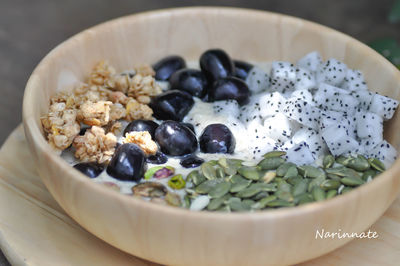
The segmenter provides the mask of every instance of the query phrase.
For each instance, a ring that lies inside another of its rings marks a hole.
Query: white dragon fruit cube
[[[316,76],[317,82],[321,82],[329,84],[335,86],[339,86],[343,81],[346,75],[347,70],[347,66],[342,62],[338,61],[337,59],[331,58],[321,65],[317,71]]]
[[[278,113],[278,114],[268,117],[264,120],[263,126],[265,129],[268,136],[276,141],[284,142],[290,138],[292,134],[292,124],[286,116],[281,113]]]
[[[358,70],[348,69],[347,68],[346,75],[341,86],[343,89],[351,91],[366,90],[368,90],[367,85],[366,83],[363,74]]]
[[[296,80],[296,69],[292,63],[288,62],[277,61],[272,63],[271,74],[271,76],[270,91],[274,92],[275,91],[282,92],[280,93],[284,94],[293,90]]]
[[[282,94],[278,92],[275,92],[271,93],[270,92],[261,94],[258,95],[260,111],[260,115],[263,119],[269,116],[274,115],[280,112],[281,112],[283,106],[286,101],[286,99]]]
[[[249,103],[245,105],[240,107],[238,116],[236,117],[239,119],[243,122],[246,123],[255,119],[261,119],[260,116],[261,108],[260,99],[254,96],[250,97],[250,101]]]
[[[230,100],[232,99],[228,100],[216,101],[213,103],[213,109],[215,114],[218,115],[226,115],[236,117],[238,117],[240,111],[240,107],[236,100]]]
[[[248,144],[247,148],[250,152],[251,158],[247,158],[245,159],[254,160],[260,160],[263,156],[265,154],[273,150],[276,144],[275,141],[267,136],[263,136],[259,139],[254,140],[253,138],[249,138],[247,142]]]
[[[291,94],[290,98],[295,98],[300,99],[304,101],[309,103],[309,104],[313,105],[315,104],[313,100],[313,96],[309,91],[305,89],[300,89],[302,90],[296,90]]]
[[[292,119],[305,126],[315,129],[319,128],[320,109],[317,108],[300,99],[294,98],[296,99],[290,99],[285,102],[285,106],[283,109],[283,113],[290,119]]]
[[[286,151],[286,155],[285,156],[288,162],[291,162],[297,165],[299,165],[312,164],[315,160],[315,159],[306,142],[303,142],[296,144],[292,147]]]
[[[316,81],[315,76],[311,71],[304,68],[297,68],[296,71],[296,82],[294,88],[296,90],[311,90],[316,88]]]
[[[356,139],[353,138],[348,135],[346,128],[339,124],[338,125],[334,125],[324,129],[321,133],[323,139],[327,145],[329,150],[333,156],[338,156],[343,154],[347,154],[352,152],[356,152],[360,150],[359,144]]]
[[[326,107],[327,107],[327,105],[330,100],[334,95],[343,94],[349,94],[349,92],[345,90],[339,88],[328,84],[326,83],[320,83],[317,90],[315,91],[313,99],[317,106]]]
[[[321,64],[323,63],[322,58],[319,52],[318,51],[314,51],[309,53],[297,61],[297,66],[308,70],[314,73],[318,70]]]
[[[383,139],[383,119],[378,115],[374,113],[368,112],[361,112],[356,115],[355,119],[357,130],[357,136],[362,139],[365,138],[369,138],[374,140],[374,142],[378,143],[382,141]]]
[[[314,157],[317,158],[327,153],[328,150],[326,145],[324,141],[322,140],[322,136],[316,131],[310,128],[302,128],[299,130],[295,132],[292,138],[293,142],[297,144],[302,142],[306,142],[307,143],[310,150]]]
[[[345,115],[354,115],[357,110],[359,103],[356,98],[350,95],[344,94],[335,94],[329,101],[327,104],[327,107],[332,110],[338,111],[342,111]]]
[[[397,100],[381,95],[377,93],[373,96],[370,106],[369,111],[377,114],[381,116],[384,120],[388,120],[392,118],[395,111],[399,103]]]
[[[352,92],[351,95],[357,99],[359,103],[359,105],[358,107],[363,110],[369,110],[372,99],[374,95],[375,94],[367,90],[358,90]]]
[[[371,150],[377,146],[382,140],[383,139],[379,138],[375,139],[371,137],[372,138],[366,138],[360,139],[359,144],[360,142],[360,146],[364,148],[363,152],[360,154],[366,155],[364,156],[369,156]]]
[[[269,88],[270,82],[270,78],[268,74],[262,69],[260,67],[254,66],[249,72],[247,77],[245,81],[248,86],[250,91],[254,94],[256,94],[265,91]]]
[[[376,158],[382,161],[387,169],[390,167],[397,158],[397,152],[395,148],[389,143],[385,140],[381,142],[374,148],[370,151],[369,156],[370,157]]]

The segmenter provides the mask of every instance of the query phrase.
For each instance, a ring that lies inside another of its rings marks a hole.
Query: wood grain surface
[[[351,192],[327,201],[313,203],[293,208],[285,208],[261,212],[228,214],[208,212],[191,212],[187,210],[154,204],[117,193],[92,182],[53,153],[43,137],[39,117],[46,113],[49,97],[77,80],[82,80],[95,62],[102,58],[108,58],[111,64],[122,70],[144,62],[152,62],[168,54],[179,54],[190,60],[197,58],[204,50],[214,47],[222,47],[235,58],[256,61],[284,60],[295,61],[308,52],[314,50],[320,51],[324,58],[334,57],[363,72],[371,89],[394,98],[400,99],[400,73],[394,66],[368,47],[345,35],[325,27],[299,19],[272,13],[230,8],[201,8],[172,9],[134,15],[115,20],[87,30],[63,43],[50,53],[33,72],[25,91],[23,118],[27,142],[41,178],[55,199],[70,216],[87,230],[109,243],[133,255],[166,264],[195,265],[243,265],[290,264],[321,256],[347,243],[349,238],[320,240],[313,238],[317,230],[352,232],[360,232],[371,226],[384,212],[396,198],[400,188],[400,161],[371,182],[360,187]],[[386,129],[386,138],[398,149],[400,144],[400,116],[398,111]]]
[[[20,125],[10,136],[3,146],[0,151],[0,245],[7,257],[13,265],[120,265],[157,265],[120,251],[97,238],[85,230],[70,218],[54,200],[35,171],[35,166],[30,157],[23,131]],[[400,260],[400,196],[378,221],[369,230],[378,232],[378,239],[358,239],[351,242],[329,254],[302,264],[303,266],[338,265],[369,265],[392,266]]]

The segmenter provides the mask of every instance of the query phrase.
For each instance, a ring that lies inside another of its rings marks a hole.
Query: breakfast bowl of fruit
[[[396,197],[400,189],[400,162],[396,160],[400,142],[400,116],[397,110],[400,93],[400,72],[379,54],[351,37],[311,22],[278,14],[243,9],[198,7],[165,10],[142,13],[113,20],[79,33],[56,47],[41,61],[32,74],[26,87],[23,106],[24,129],[37,170],[46,186],[63,209],[84,228],[106,242],[130,254],[159,263],[181,265],[273,265],[298,263],[327,253],[349,242],[352,237],[322,239],[317,237],[320,232],[360,233],[369,228],[384,212]]]

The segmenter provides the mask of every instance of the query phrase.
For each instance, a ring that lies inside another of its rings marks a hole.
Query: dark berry
[[[224,51],[220,49],[210,49],[203,53],[200,58],[200,67],[202,71],[210,82],[233,75],[234,71],[234,65],[231,59],[228,54]]]
[[[233,99],[237,101],[240,105],[244,105],[248,103],[250,98],[250,91],[247,85],[243,80],[233,77],[223,78],[218,80],[214,82],[212,87],[209,91],[208,96],[209,94],[209,101],[213,101]]]
[[[167,162],[168,161],[168,157],[163,153],[159,151],[156,151],[158,152],[154,155],[151,155],[147,157],[146,161],[147,163],[156,164],[163,164]]]
[[[125,134],[134,131],[148,131],[154,140],[154,137],[155,131],[158,126],[159,125],[155,122],[151,120],[144,120],[138,119],[140,120],[135,120],[129,123],[125,129],[123,133],[123,136],[127,135]]]
[[[201,98],[205,96],[207,92],[208,83],[206,78],[204,74],[200,70],[192,69],[182,69],[177,71],[170,77],[169,81],[171,90],[180,90],[185,91],[189,93],[194,96]]]
[[[172,55],[174,56],[169,56],[162,59],[153,65],[153,68],[156,73],[155,75],[155,79],[158,80],[165,81],[169,79],[172,74],[178,70],[186,67],[186,65],[185,61],[182,57]]]
[[[146,158],[144,153],[137,144],[127,143],[119,146],[115,152],[107,168],[107,173],[111,176],[119,180],[128,181],[134,181],[138,182],[143,176],[146,166]]]
[[[194,155],[188,155],[181,159],[180,164],[185,168],[194,168],[200,166],[204,161],[203,159],[198,157]]]
[[[192,130],[193,133],[195,133],[195,131],[194,126],[190,123],[186,123],[182,122],[181,124],[187,127],[191,130]]]
[[[181,121],[186,114],[190,111],[194,104],[194,100],[190,94],[186,92],[177,90],[170,90],[156,96],[151,100],[150,105],[154,113],[154,117],[161,120],[168,120]]]
[[[235,72],[234,76],[243,80],[246,80],[248,74],[253,67],[254,66],[244,61],[238,60],[233,60],[235,68]]]
[[[200,148],[202,152],[207,153],[228,153],[232,154],[234,151],[236,142],[234,137],[232,133],[229,128],[222,124],[209,124],[204,130],[199,140],[200,144]]]
[[[157,128],[155,134],[155,138],[161,148],[162,152],[168,155],[179,156],[192,153],[196,151],[198,144],[195,134],[187,127],[178,122],[172,121],[165,121]]]
[[[93,162],[85,162],[83,163],[79,163],[74,165],[73,167],[87,176],[91,178],[94,178],[98,176],[104,169],[104,165]]]

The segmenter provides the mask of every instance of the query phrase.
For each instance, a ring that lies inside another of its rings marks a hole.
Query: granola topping
[[[156,153],[158,148],[156,143],[152,140],[150,133],[147,131],[131,131],[133,132],[126,133],[126,135],[122,142],[125,143],[132,143],[136,144],[148,155],[152,155]]]
[[[87,130],[83,136],[78,136],[73,140],[73,145],[76,150],[75,157],[84,162],[89,162],[93,161],[100,163],[105,163],[109,161],[114,153],[117,140],[116,136],[110,132],[106,134],[103,128],[96,126],[92,126],[91,129]]]
[[[109,101],[101,101],[95,102],[87,101],[81,105],[77,115],[78,120],[88,125],[95,126],[102,126],[107,125],[107,124],[110,120],[110,107],[113,103]]]
[[[140,119],[152,120],[153,118],[152,116],[153,112],[151,108],[147,105],[143,104],[132,98],[131,98],[127,104],[126,107],[126,119],[129,121]]]

